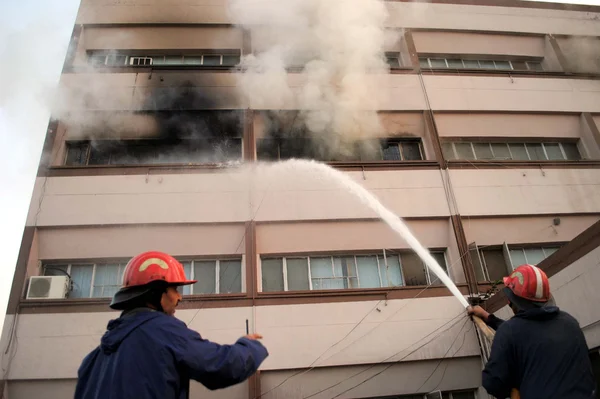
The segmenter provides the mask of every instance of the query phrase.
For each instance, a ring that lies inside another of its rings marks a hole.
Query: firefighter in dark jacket
[[[196,332],[187,328],[186,324],[173,316],[181,297],[177,287],[197,282],[186,279],[183,266],[174,258],[161,252],[146,252],[131,259],[125,268],[122,288],[114,295],[110,308],[123,311],[120,317],[108,323],[108,330],[101,339],[100,345],[85,358],[79,368],[75,399],[184,399],[189,397],[189,379],[197,380],[210,390],[225,388],[241,382],[253,375],[268,355],[266,348],[257,340],[263,337],[255,333],[241,338],[234,345],[220,345],[204,339]]]
[[[596,398],[596,386],[585,338],[575,318],[556,307],[551,297],[548,278],[540,268],[530,265],[522,265],[515,269],[510,276],[504,278],[504,291],[509,301],[509,305],[516,315],[506,322],[478,306],[468,309],[469,313],[478,316],[485,321],[487,325],[497,331],[492,346],[490,358],[483,371],[483,386],[487,392],[497,398],[508,398],[513,388],[517,389],[522,399],[545,399],[549,398],[566,399],[589,399]]]

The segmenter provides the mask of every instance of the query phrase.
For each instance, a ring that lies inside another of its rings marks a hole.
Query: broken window
[[[90,147],[88,142],[68,142],[67,145],[67,150],[65,162],[65,165],[70,166],[86,165],[88,160],[89,152],[89,147]]]

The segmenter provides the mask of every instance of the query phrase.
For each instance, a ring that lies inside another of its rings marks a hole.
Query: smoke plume
[[[383,2],[378,0],[230,0],[230,13],[234,22],[251,32],[252,54],[243,58],[242,67],[245,73],[240,74],[239,87],[253,109],[276,109],[299,110],[299,116],[294,122],[305,128],[314,144],[318,147],[327,149],[330,155],[346,156],[355,150],[354,141],[380,135],[382,128],[376,111],[379,107],[377,89],[372,75],[388,73],[388,66],[384,57],[386,38],[384,23],[387,17],[387,11]],[[303,71],[301,75],[288,75],[288,71]]]

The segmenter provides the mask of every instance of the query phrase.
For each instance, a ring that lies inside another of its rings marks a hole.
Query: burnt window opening
[[[259,139],[257,143],[257,159],[263,161],[274,161],[294,158],[305,159],[313,159],[326,162],[345,161],[353,162],[370,161],[416,161],[424,159],[421,139],[400,139],[394,138],[356,141],[350,149],[344,153],[333,154],[320,146],[309,137],[281,138],[271,138]]]
[[[144,54],[107,53],[106,51],[99,51],[91,52],[88,56],[88,63],[93,66],[102,66],[115,67],[128,66],[133,67],[156,66],[173,66],[226,67],[234,67],[240,64],[241,60],[241,53],[237,50],[219,50],[223,53],[207,52],[203,53],[202,51],[192,54],[164,55],[159,52],[155,52]]]
[[[241,113],[234,111],[202,111],[200,112],[158,112],[153,114],[159,127],[159,133],[155,138],[129,139],[125,140],[115,139],[109,139],[67,142],[67,151],[64,165],[71,166],[100,165],[182,164],[195,164],[216,163],[240,160],[242,156],[242,124]]]

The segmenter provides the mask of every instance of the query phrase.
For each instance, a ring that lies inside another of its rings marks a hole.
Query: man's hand
[[[467,309],[469,315],[474,315],[480,318],[484,321],[488,321],[487,320],[489,316],[489,313],[479,306],[475,306],[473,307],[469,306]]]
[[[259,340],[263,338],[264,337],[260,334],[249,334],[244,337],[251,340]]]

